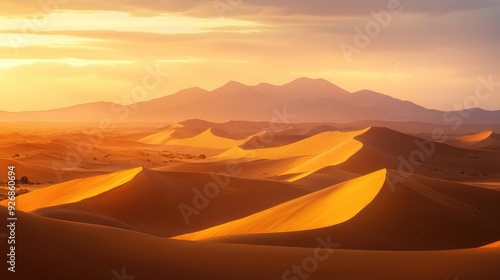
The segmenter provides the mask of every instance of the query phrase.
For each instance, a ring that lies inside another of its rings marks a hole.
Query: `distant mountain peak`
[[[315,79],[307,77],[300,77],[284,85],[284,86],[291,85],[317,85],[315,86],[322,85],[326,85],[335,86],[334,84],[324,79],[320,78]]]
[[[238,87],[248,87],[248,85],[246,85],[240,82],[236,81],[230,81],[228,82],[221,87],[231,87],[229,88]]]
[[[174,94],[142,102],[132,110],[126,120],[133,121],[146,121],[157,122],[161,121],[176,122],[188,119],[190,123],[205,120],[218,122],[233,120],[256,121],[268,121],[276,117],[276,110],[283,110],[297,117],[292,122],[340,122],[345,123],[363,121],[408,121],[434,123],[444,123],[443,117],[447,112],[428,109],[408,101],[400,100],[391,96],[366,89],[351,93],[324,79],[315,79],[307,77],[301,77],[283,85],[275,85],[267,83],[251,86],[235,81],[230,81],[217,89],[209,91],[195,87],[181,90]],[[102,102],[97,102],[53,110],[33,112],[0,112],[0,119],[7,119],[13,121],[76,121],[80,122],[99,121],[105,118],[116,119],[130,108],[110,103]],[[466,109],[470,116],[463,122],[478,124],[497,124],[500,117],[500,111],[489,111],[482,109]]]
[[[222,86],[212,91],[212,93],[235,94],[242,93],[246,94],[246,93],[250,94],[259,92],[252,87],[236,81],[230,81],[228,82]]]

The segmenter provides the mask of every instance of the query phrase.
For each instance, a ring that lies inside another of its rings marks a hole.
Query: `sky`
[[[435,109],[451,110],[455,108],[476,106],[490,110],[500,110],[500,56],[500,0],[360,0],[342,1],[320,0],[183,0],[111,0],[107,1],[87,0],[1,0],[0,5],[0,110],[9,111],[43,110],[96,101],[127,102],[121,98],[144,84],[146,77],[156,74],[154,86],[149,86],[141,98],[152,99],[174,93],[184,88],[197,87],[213,90],[232,80],[253,86],[260,83],[284,84],[299,77],[323,78],[351,92],[369,89]],[[496,85],[488,98],[474,99],[475,90],[480,84],[480,76]]]

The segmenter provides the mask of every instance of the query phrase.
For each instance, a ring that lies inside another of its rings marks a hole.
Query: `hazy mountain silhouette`
[[[179,91],[175,94],[127,106],[104,102],[83,104],[60,109],[32,112],[0,112],[0,120],[9,121],[74,121],[87,122],[100,121],[105,118],[114,121],[140,121],[157,122],[178,121],[195,118],[219,122],[234,120],[269,121],[279,112],[286,112],[294,116],[292,122],[332,122],[345,123],[368,120],[387,121],[408,121],[455,124],[459,122],[481,124],[500,124],[500,111],[489,111],[481,109],[469,109],[462,112],[446,112],[428,109],[408,101],[403,101],[374,91],[366,90],[351,93],[323,79],[300,78],[281,86],[264,83],[254,86],[250,86],[232,81],[212,91],[208,91],[198,88],[191,88]]]

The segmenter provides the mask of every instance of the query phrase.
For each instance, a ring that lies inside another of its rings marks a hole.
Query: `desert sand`
[[[93,125],[57,124],[27,124],[25,133],[14,132],[12,124],[1,126],[0,169],[14,164],[19,176],[27,176],[31,183],[18,185],[30,192],[17,196],[18,224],[18,274],[13,279],[60,279],[69,275],[71,279],[111,279],[113,270],[121,272],[124,267],[127,273],[141,279],[157,279],[157,275],[167,274],[176,279],[294,279],[287,271],[309,257],[319,254],[328,257],[309,273],[310,279],[478,279],[498,279],[500,228],[500,154],[494,131],[431,142],[421,137],[387,128],[355,124],[341,128],[330,123],[290,123],[277,132],[270,131],[268,122],[230,122],[217,124],[201,120],[190,120],[179,123],[147,125],[143,123],[123,124],[94,135],[83,132]],[[318,249],[318,238],[329,241],[330,247]],[[0,210],[5,217],[7,201],[2,200]],[[48,268],[62,261],[66,261],[52,270]],[[411,158],[419,150],[423,156]],[[80,270],[82,262],[88,269]],[[6,182],[6,172],[0,180]]]
[[[446,141],[446,143],[455,146],[463,148],[468,148],[486,150],[498,150],[500,146],[500,135],[491,131],[485,131],[476,134],[468,135],[450,139]]]
[[[84,279],[113,278],[112,270],[120,275],[124,268],[127,275],[143,279],[158,279],[158,275],[168,275],[173,279],[281,279],[286,271],[290,270],[294,264],[299,265],[307,258],[315,257],[315,248],[305,248],[220,244],[171,240],[119,229],[86,224],[66,222],[20,213],[19,218],[24,221],[18,228],[19,238],[23,243],[18,252],[19,271],[8,279],[60,279],[65,275],[77,280]],[[361,250],[321,249],[317,254],[326,259],[318,264],[317,270],[309,274],[311,279],[387,279],[453,279],[459,275],[459,279],[497,279],[500,275],[497,268],[499,248],[475,248],[461,250],[421,252],[365,251]],[[6,208],[0,207],[2,218],[6,215]],[[57,265],[52,269],[47,269],[48,264]],[[21,269],[28,263],[31,269]],[[82,263],[86,264],[85,269],[81,269]],[[1,271],[3,276],[8,272]]]
[[[326,227],[342,223],[350,219],[360,212],[366,205],[370,203],[380,190],[385,180],[386,169],[374,173],[336,185],[284,203],[242,219],[238,220],[199,232],[176,237],[176,239],[191,240],[207,239],[222,236],[267,233],[292,232],[297,231],[314,229]]]

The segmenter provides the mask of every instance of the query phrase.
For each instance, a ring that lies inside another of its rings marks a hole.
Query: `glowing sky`
[[[146,74],[146,68],[156,63],[169,75],[160,86],[149,92],[148,99],[164,96],[185,88],[196,86],[211,90],[233,80],[252,85],[264,82],[283,84],[299,77],[324,78],[350,91],[355,91],[367,88],[432,108],[448,110],[474,93],[480,75],[500,82],[499,52],[500,48],[500,0],[400,0],[342,1],[320,0],[297,1],[261,0],[184,0],[108,1],[58,0],[24,1],[2,0],[0,6],[0,110],[15,111],[48,109],[95,101],[114,101],[138,85]],[[478,105],[487,109],[500,109],[500,86],[491,97]],[[367,29],[374,34],[369,40],[355,43],[356,31]],[[348,59],[340,46],[356,47]],[[389,11],[382,16],[374,16],[372,12]]]

